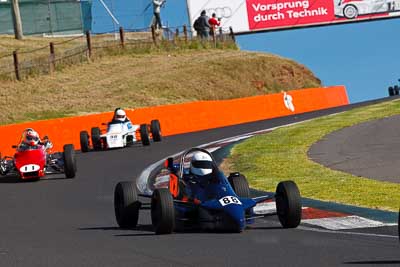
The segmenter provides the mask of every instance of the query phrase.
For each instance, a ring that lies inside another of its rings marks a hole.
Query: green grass
[[[310,146],[331,132],[360,123],[390,116],[400,114],[400,101],[396,100],[375,105],[369,107],[359,108],[339,114],[325,117],[287,127],[280,128],[270,133],[252,138],[239,144],[233,148],[225,164],[230,169],[244,173],[247,177],[251,187],[263,190],[274,191],[278,181],[290,179],[295,181],[299,186],[302,196],[315,199],[379,209],[397,211],[400,204],[400,184],[376,181],[368,178],[354,176],[350,174],[329,169],[310,160],[307,155]]]
[[[134,48],[128,46],[126,51],[113,50],[115,54],[99,56],[89,63],[76,64],[72,67],[62,67],[51,75],[40,75],[26,79],[20,82],[8,81],[1,81],[0,104],[2,111],[0,115],[0,125],[36,119],[51,118],[57,114],[61,117],[108,111],[112,111],[116,107],[133,108],[182,103],[200,100],[217,100],[238,98],[279,92],[271,84],[277,80],[286,90],[302,88],[306,85],[313,87],[320,87],[320,81],[305,67],[290,60],[267,54],[243,52],[232,49],[175,49],[171,51],[165,51],[153,48],[151,52],[136,53]],[[255,86],[254,81],[260,82],[264,87]]]

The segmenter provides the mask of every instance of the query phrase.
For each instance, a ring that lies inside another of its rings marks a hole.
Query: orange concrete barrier
[[[172,135],[221,127],[249,122],[301,113],[345,105],[349,104],[345,86],[337,86],[333,87],[304,89],[290,91],[286,93],[282,93],[228,100],[214,101],[201,101],[182,104],[159,106],[125,111],[134,124],[150,123],[151,119],[159,119],[161,124],[162,132],[164,136]],[[11,155],[15,152],[10,146],[19,143],[21,131],[29,127],[34,128],[41,136],[48,135],[54,146],[54,151],[61,151],[64,144],[70,143],[75,145],[75,149],[80,149],[79,134],[80,130],[86,130],[90,133],[91,127],[100,126],[104,122],[112,120],[113,111],[99,114],[48,120],[0,126],[1,139],[0,150],[3,155]]]

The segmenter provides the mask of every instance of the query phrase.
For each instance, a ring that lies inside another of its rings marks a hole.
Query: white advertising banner
[[[193,22],[199,17],[202,10],[206,10],[207,16],[211,17],[214,12],[216,14],[217,18],[221,18],[221,26],[223,29],[227,29],[231,27],[237,32],[245,32],[249,31],[249,26],[247,20],[247,12],[246,1],[242,0],[187,0],[188,8],[189,8],[190,20],[191,25],[193,25]]]
[[[256,31],[264,31],[298,27],[324,25],[362,21],[389,18],[395,18],[400,16],[400,0],[187,0],[191,26],[203,9],[209,17],[214,13],[221,19],[221,25],[223,29],[233,28],[234,32],[241,33]]]

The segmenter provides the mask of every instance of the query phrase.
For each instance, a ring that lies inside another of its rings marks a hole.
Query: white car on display
[[[117,148],[121,148],[132,145],[140,141],[145,146],[150,145],[151,138],[154,142],[158,142],[162,139],[160,122],[157,120],[152,120],[150,124],[133,125],[129,120],[122,122],[114,121],[106,124],[104,123],[101,125],[107,125],[106,129],[102,130],[98,127],[91,128],[91,133],[90,137],[87,131],[80,131],[80,143],[82,152],[88,152],[91,147],[95,150],[104,150]]]
[[[396,11],[400,11],[400,0],[334,0],[335,8],[335,15],[339,17],[344,17],[348,19],[352,19],[356,18],[360,15],[364,15],[382,13],[387,13]]]

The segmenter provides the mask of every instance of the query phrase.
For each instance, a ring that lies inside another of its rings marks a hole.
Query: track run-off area
[[[240,234],[199,232],[179,233],[157,236],[152,231],[150,215],[148,211],[141,211],[139,221],[139,225],[136,229],[126,230],[119,229],[114,217],[113,195],[115,186],[119,181],[136,180],[144,169],[158,161],[188,148],[228,138],[298,122],[347,110],[359,106],[372,104],[387,99],[383,99],[325,110],[204,131],[166,137],[162,142],[146,147],[138,145],[124,149],[77,154],[78,172],[75,179],[65,179],[61,176],[50,176],[38,182],[16,183],[14,179],[0,179],[0,237],[0,266],[213,266],[308,266],[365,265],[400,265],[400,249],[396,226],[388,225],[381,227],[338,230],[331,230],[321,226],[303,223],[297,229],[282,229],[277,219],[271,218],[260,220]],[[325,204],[306,200],[303,204],[309,206],[316,205],[320,210]]]

